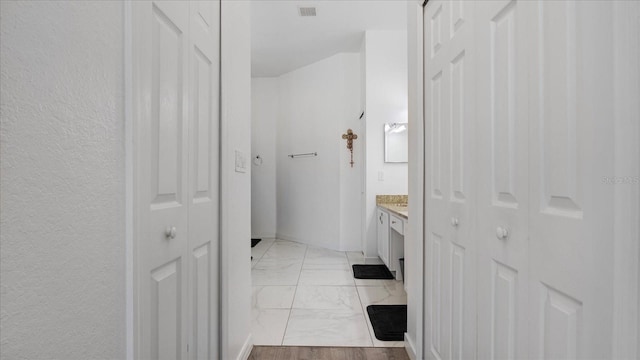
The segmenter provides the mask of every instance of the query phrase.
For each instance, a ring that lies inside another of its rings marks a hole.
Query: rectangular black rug
[[[385,265],[364,265],[356,264],[352,265],[355,278],[360,279],[374,279],[385,280],[394,279],[393,275]]]
[[[256,239],[252,238],[251,241],[251,246],[252,248],[256,246],[261,240],[262,239]]]
[[[367,310],[376,338],[382,341],[404,341],[404,334],[407,330],[407,305],[369,305]]]

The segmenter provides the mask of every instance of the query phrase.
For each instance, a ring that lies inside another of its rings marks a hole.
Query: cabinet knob
[[[496,231],[496,235],[498,239],[503,240],[507,239],[509,233],[508,229],[501,227],[497,227]]]
[[[453,227],[457,227],[459,224],[459,219],[455,217],[452,217],[451,220],[451,224]]]
[[[174,239],[176,237],[176,233],[177,231],[176,227],[167,227],[165,230],[165,236],[170,239]]]

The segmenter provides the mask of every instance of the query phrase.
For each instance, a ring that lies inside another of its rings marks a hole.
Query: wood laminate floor
[[[404,348],[339,347],[315,347],[285,346],[254,346],[248,360],[410,360]]]

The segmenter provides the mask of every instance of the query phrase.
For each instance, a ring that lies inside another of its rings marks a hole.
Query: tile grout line
[[[282,337],[281,346],[284,346],[284,339],[287,333],[287,331],[291,317],[291,316],[293,309],[293,305],[295,301],[297,293],[300,278],[302,270],[303,265],[304,267],[304,262],[306,259],[306,255],[308,251],[308,245],[305,245],[305,254],[303,258],[302,264],[299,271],[298,278],[295,285],[294,295],[289,309],[289,315],[286,323],[284,332]]]
[[[363,303],[362,300],[359,289],[358,290],[358,286],[356,283],[356,292],[361,305],[362,313],[364,317],[365,326],[367,327],[367,331],[370,337],[372,347],[375,347],[375,343],[373,339],[373,335],[369,326],[367,316],[368,318],[368,315]],[[353,267],[352,269],[352,274],[354,278],[354,284],[355,282],[355,274],[353,274]]]
[[[252,264],[251,269],[254,269],[256,265],[260,262],[269,249],[275,244],[276,240],[275,238],[274,240],[267,248],[257,260],[256,259],[255,265],[253,265]],[[253,287],[253,284],[252,285]]]
[[[269,250],[277,241],[279,239],[275,238],[274,238],[270,245],[265,250],[260,257],[256,262],[251,268],[252,271],[256,265],[261,261],[264,256]],[[258,311],[265,310],[278,310],[276,309],[261,309],[257,307],[257,298],[256,300],[256,305],[255,309]],[[252,294],[253,292],[253,286],[257,286],[253,284],[253,278],[252,280]],[[264,288],[266,286],[270,286],[268,285],[257,285]],[[285,326],[285,332],[286,330],[286,324]],[[284,332],[283,334],[283,339],[284,337]],[[252,306],[252,310],[254,309]],[[281,340],[281,344],[282,346],[282,342]],[[253,298],[252,301],[253,303]]]

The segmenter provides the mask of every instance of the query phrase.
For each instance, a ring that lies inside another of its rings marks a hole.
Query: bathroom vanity
[[[379,257],[394,275],[397,280],[402,280],[403,275],[401,270],[400,259],[404,257],[404,230],[408,222],[407,195],[378,195],[376,198],[377,209],[376,213],[377,223],[377,245]]]

